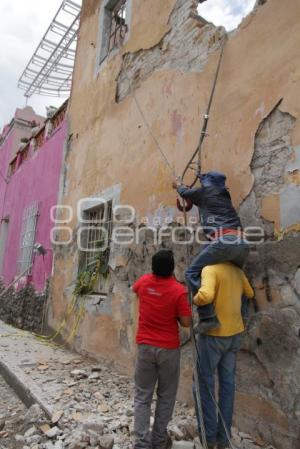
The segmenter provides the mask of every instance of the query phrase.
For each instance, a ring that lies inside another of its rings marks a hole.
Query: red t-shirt
[[[159,277],[152,274],[145,274],[135,282],[132,288],[139,298],[139,319],[136,340],[136,344],[147,344],[167,349],[171,349],[178,348],[180,344],[179,335],[179,329],[177,319],[178,317],[191,316],[191,309],[188,303],[186,290],[173,276],[166,278]]]

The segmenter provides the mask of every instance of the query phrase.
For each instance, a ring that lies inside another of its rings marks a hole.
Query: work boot
[[[161,446],[156,446],[152,445],[152,449],[171,449],[173,444],[173,442],[170,436],[168,434],[166,442],[163,446],[159,445]]]
[[[198,326],[198,330],[199,334],[204,334],[208,331],[214,329],[220,328],[220,324],[217,318],[218,317],[211,317],[213,318],[205,319],[206,320],[200,319]]]

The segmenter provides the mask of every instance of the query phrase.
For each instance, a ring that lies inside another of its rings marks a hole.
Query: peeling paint
[[[292,185],[287,186],[281,191],[280,196],[280,220],[281,228],[284,229],[293,225],[300,223],[300,186]]]

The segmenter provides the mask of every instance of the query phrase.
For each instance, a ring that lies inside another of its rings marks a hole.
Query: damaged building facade
[[[64,142],[67,128],[65,118],[67,103],[57,110],[52,110],[51,116],[46,119],[35,114],[32,108],[28,106],[22,109],[17,109],[16,113],[10,124],[5,127],[1,135],[0,160],[1,179],[0,184],[1,231],[0,246],[0,275],[6,287],[16,280],[15,288],[20,289],[31,283],[37,293],[43,293],[47,282],[52,272],[52,261],[51,234],[52,224],[50,211],[52,207],[56,205],[58,194]],[[38,242],[47,251],[41,257],[34,251],[34,247]]]
[[[206,109],[225,31],[208,23],[198,15],[197,0],[84,0],[69,110],[69,134],[64,157],[55,227],[55,261],[48,320],[51,327],[57,328],[64,317],[68,318],[62,334],[66,338],[76,329],[73,345],[79,351],[95,356],[100,354],[132,370],[135,350],[136,302],[130,290],[135,279],[149,269],[152,254],[163,245],[174,249],[177,263],[176,274],[181,281],[187,263],[185,245],[170,239],[170,231],[182,217],[176,206],[176,199],[171,183],[175,173],[179,176],[197,145],[204,113]],[[299,447],[300,401],[300,226],[300,67],[298,51],[300,3],[294,1],[268,0],[257,4],[253,12],[243,20],[238,29],[228,35],[209,123],[209,135],[205,141],[201,157],[203,171],[215,169],[225,172],[234,204],[239,210],[244,225],[259,228],[264,234],[264,240],[253,245],[246,269],[256,291],[256,300],[251,313],[251,324],[239,356],[235,421],[238,426],[281,449]],[[186,345],[183,350],[181,398],[190,397],[192,364],[190,347]],[[75,295],[81,300],[71,309],[80,313],[80,320],[69,313]],[[162,242],[154,241],[154,229],[164,229]],[[195,224],[196,210],[189,213],[190,223]],[[190,244],[191,253],[199,250],[199,244]],[[105,238],[110,244],[102,251]],[[170,162],[168,167],[161,150]],[[187,182],[194,178],[191,170]]]

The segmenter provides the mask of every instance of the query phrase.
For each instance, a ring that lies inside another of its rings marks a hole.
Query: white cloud
[[[0,40],[1,44],[0,61],[0,133],[4,124],[10,121],[14,114],[16,108],[25,106],[25,99],[23,91],[17,88],[19,78],[36,48],[51,22],[60,5],[63,0],[0,0]],[[62,98],[51,98],[35,95],[27,102],[40,114],[45,115],[45,105],[59,105],[65,100]]]
[[[211,22],[218,26],[224,26],[228,32],[229,31],[237,27],[244,17],[253,9],[256,0],[207,0],[207,1],[199,5],[198,10],[199,14],[204,17],[207,21]]]

